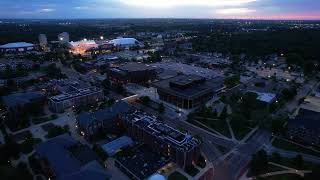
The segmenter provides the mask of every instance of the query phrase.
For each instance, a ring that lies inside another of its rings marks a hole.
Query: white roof
[[[0,46],[0,48],[6,49],[15,48],[23,48],[30,47],[34,46],[34,44],[23,42],[14,42],[16,43],[11,43],[5,44]]]
[[[147,179],[150,180],[166,180],[166,179],[163,175],[156,173],[152,175]]]
[[[268,103],[270,103],[275,100],[276,96],[276,94],[270,93],[264,93],[253,91],[251,91],[257,94],[258,95],[257,100]]]
[[[68,43],[72,46],[90,46],[88,45],[98,46],[95,41],[91,40],[85,40],[87,41],[84,40],[80,40],[82,41],[78,41],[74,42],[72,41]]]
[[[119,45],[133,45],[137,43],[139,41],[134,38],[116,38],[118,39],[114,39],[109,42],[110,43],[116,46]]]

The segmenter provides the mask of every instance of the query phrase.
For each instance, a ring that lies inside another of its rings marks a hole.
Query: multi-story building
[[[104,97],[103,91],[100,89],[93,87],[92,87],[85,85],[81,85],[80,83],[76,82],[70,82],[72,83],[62,85],[57,87],[60,94],[49,98],[49,105],[50,109],[56,112],[62,112],[67,108],[84,106],[96,103],[98,101],[102,100]]]
[[[288,123],[288,129],[287,134],[289,138],[293,140],[302,142],[307,144],[320,146],[320,112],[317,112],[312,110],[304,109],[300,109],[298,115],[294,118],[289,120]]]
[[[123,101],[121,101],[111,106],[101,110],[99,110],[95,112],[83,112],[78,115],[77,120],[77,126],[80,133],[82,135],[87,138],[90,138],[96,134],[101,128],[108,129],[114,128],[115,122],[117,118],[118,118],[120,114],[128,112],[131,108],[129,104]]]
[[[219,79],[213,80],[208,80],[202,77],[193,75],[181,75],[174,77],[159,81],[153,83],[153,87],[155,87],[159,96],[160,100],[167,102],[176,106],[183,109],[193,109],[198,107],[204,104],[208,101],[212,99],[215,93],[224,88],[223,87],[223,80]]]
[[[39,34],[38,38],[40,47],[44,48],[48,45],[47,38],[45,34]]]
[[[128,133],[134,140],[142,142],[146,144],[153,150],[171,158],[171,159],[181,167],[184,168],[188,166],[197,161],[200,153],[200,148],[201,142],[197,139],[188,134],[185,134],[157,120],[156,117],[137,111],[135,112],[126,114],[121,117],[123,122],[127,128]]]
[[[120,66],[116,68],[113,68],[109,69],[108,73],[107,73],[110,80],[114,83],[119,83],[123,84],[130,83],[143,83],[141,84],[147,83],[155,79],[156,77],[156,72],[154,68],[145,64],[141,63],[135,63],[131,62],[133,63],[127,63]]]
[[[45,105],[46,98],[44,94],[39,92],[25,92],[23,93],[18,93],[12,94],[5,96],[2,97],[3,102],[6,107],[8,114],[8,118],[10,121],[10,123],[14,124],[18,121],[26,118],[26,115],[32,111],[30,108],[38,107],[40,106],[41,107],[44,103]]]
[[[89,180],[93,179],[98,180],[105,180],[111,178],[111,174],[99,164],[99,158],[88,146],[84,145],[79,142],[75,140],[68,134],[64,134],[53,138],[47,141],[40,143],[35,146],[36,156],[42,170],[47,179],[68,180],[80,179],[83,180]]]

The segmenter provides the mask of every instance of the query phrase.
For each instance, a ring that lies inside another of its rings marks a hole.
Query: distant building
[[[110,80],[115,83],[127,84],[128,83],[147,83],[155,79],[156,77],[156,72],[154,68],[145,64],[141,63],[137,63],[131,62],[133,63],[127,63],[120,66],[116,68],[111,68],[107,73]]]
[[[181,132],[159,121],[154,117],[141,112],[136,112],[134,113],[129,113],[122,116],[122,120],[126,126],[129,135],[135,140],[146,144],[155,152],[157,152],[169,157],[178,165],[183,168],[187,166],[192,165],[192,163],[196,162],[199,156],[200,152],[200,146],[201,142],[195,138],[190,135]]]
[[[34,108],[34,105],[38,106],[42,106],[45,102],[46,98],[44,94],[39,92],[26,92],[24,93],[18,93],[12,94],[5,96],[1,97],[3,102],[6,107],[8,114],[8,118],[11,122],[15,122],[21,120],[19,119],[25,118],[28,112],[30,112],[30,108]]]
[[[202,77],[193,75],[180,75],[175,77],[159,81],[153,83],[152,86],[156,88],[160,99],[161,100],[174,105],[180,108],[185,109],[191,109],[196,108],[204,104],[213,98],[214,94],[220,91],[223,87],[223,80],[218,79],[214,80],[208,80]]]
[[[131,108],[129,104],[123,101],[121,101],[111,106],[101,110],[99,110],[95,112],[83,112],[78,115],[77,119],[77,123],[78,129],[81,134],[87,138],[89,138],[96,134],[98,130],[103,128],[106,129],[111,128],[115,126],[116,122],[114,122],[119,116],[119,115],[123,113],[127,113]]]
[[[65,32],[64,32],[58,35],[58,41],[63,44],[66,43],[68,43],[70,40],[69,33]]]
[[[86,105],[94,104],[98,101],[102,100],[104,97],[103,91],[100,89],[81,84],[78,82],[71,82],[68,84],[63,84],[57,87],[60,94],[49,98],[49,105],[50,109],[56,112],[63,112],[65,109],[73,107],[88,106]]]
[[[113,46],[120,47],[127,47],[136,46],[140,44],[140,42],[134,38],[119,38],[115,39],[111,40],[110,39],[109,44],[112,44]]]
[[[44,34],[39,34],[38,38],[40,47],[43,48],[47,47],[48,44],[46,35]]]
[[[289,120],[287,125],[288,129],[287,134],[288,135],[290,139],[308,144],[320,146],[320,112],[318,112],[306,109],[300,109],[298,115],[294,118]]]
[[[58,180],[93,180],[91,179],[99,180],[103,180],[110,179],[111,175],[98,163],[98,156],[87,146],[83,145],[79,142],[75,140],[67,134],[64,134],[53,138],[45,142],[36,145],[35,148],[36,154],[40,161],[41,168],[49,178],[52,178]]]
[[[35,48],[34,44],[23,42],[17,42],[15,43],[11,43],[5,44],[0,46],[0,52],[5,53],[19,53],[23,52],[30,51],[34,50]]]

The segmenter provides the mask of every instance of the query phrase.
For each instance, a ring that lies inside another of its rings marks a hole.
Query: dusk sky
[[[262,19],[315,19],[320,20],[320,0],[0,0],[0,18],[64,18],[62,19],[71,18],[239,18]]]

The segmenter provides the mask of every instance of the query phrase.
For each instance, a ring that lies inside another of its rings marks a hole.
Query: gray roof
[[[118,68],[121,70],[124,71],[139,71],[150,70],[154,69],[153,67],[142,63],[131,62],[129,63],[124,64]]]
[[[133,144],[133,142],[131,138],[127,136],[123,136],[110,142],[101,146],[103,150],[107,152],[110,156],[114,155],[120,148]]]
[[[194,75],[180,75],[167,79],[158,81],[153,83],[153,86],[158,89],[160,89],[168,93],[184,97],[192,97],[206,93],[210,91],[215,92],[222,88],[223,88],[223,80],[219,78],[213,79],[203,79],[202,77]],[[169,84],[173,83],[178,86],[184,86],[187,88],[176,88]]]
[[[27,92],[23,93],[18,93],[12,94],[5,96],[2,97],[2,99],[4,103],[7,107],[15,107],[20,105],[24,106],[23,105],[30,103],[34,100],[45,97],[44,96],[44,94],[40,92]]]
[[[127,103],[123,101],[121,101],[117,103],[110,107],[104,108],[106,109],[99,110],[95,112],[83,112],[79,114],[77,118],[78,122],[78,125],[82,128],[87,128],[90,124],[91,122],[95,120],[104,122],[107,121],[111,120],[117,116],[118,115],[122,113],[128,112],[131,108],[131,106]]]
[[[107,173],[102,171],[104,169],[96,162],[97,156],[89,147],[82,145],[77,141],[67,134],[63,134],[47,141],[39,144],[35,145],[35,149],[38,155],[42,158],[46,159],[52,169],[59,180],[66,179],[75,179],[82,173],[84,180],[91,179],[95,177],[100,177],[99,180],[104,180],[108,177],[111,177]],[[75,146],[80,148],[70,148]]]

